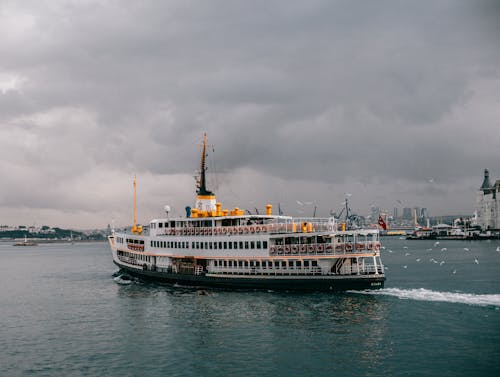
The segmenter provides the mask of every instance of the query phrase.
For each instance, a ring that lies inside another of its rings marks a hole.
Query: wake
[[[473,294],[449,292],[443,292],[428,290],[423,288],[417,289],[384,288],[386,289],[359,291],[348,291],[351,293],[355,293],[373,295],[380,295],[393,296],[402,299],[406,299],[422,301],[444,302],[483,306],[496,306],[500,307],[500,294]]]

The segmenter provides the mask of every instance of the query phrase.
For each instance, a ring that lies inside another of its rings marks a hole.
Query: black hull
[[[267,275],[263,276],[249,276],[233,277],[226,275],[200,275],[182,274],[144,270],[140,270],[124,265],[119,264],[115,262],[116,265],[131,275],[144,279],[172,284],[177,284],[186,286],[203,287],[209,287],[227,289],[281,290],[296,291],[338,291],[357,290],[378,289],[383,288],[385,279],[384,275],[374,275],[330,276],[309,276],[305,277],[271,276]]]

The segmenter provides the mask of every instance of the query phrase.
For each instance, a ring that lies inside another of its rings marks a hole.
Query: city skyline
[[[84,229],[129,225],[132,221],[133,176],[137,176],[138,222],[145,224],[151,219],[164,216],[163,206],[170,205],[172,215],[182,216],[195,199],[195,176],[200,154],[199,144],[206,131],[209,141],[210,186],[224,206],[263,210],[266,203],[281,207],[286,214],[301,216],[324,216],[340,211],[347,192],[354,212],[367,213],[375,206],[392,213],[395,207],[426,207],[431,215],[472,214],[485,169],[489,169],[493,180],[500,179],[500,105],[500,49],[499,4],[493,0],[403,3],[392,1],[357,3],[347,1],[185,2],[179,1],[127,3],[101,1],[81,2],[57,1],[4,1],[0,6],[0,55],[0,169],[3,178],[0,193],[0,224],[39,224]]]

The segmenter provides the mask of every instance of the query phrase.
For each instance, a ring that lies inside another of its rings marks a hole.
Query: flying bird
[[[469,248],[464,248],[465,251],[470,251]]]
[[[446,249],[445,247],[440,250],[442,251],[447,251],[447,247]]]
[[[479,264],[479,261],[476,259],[473,261],[477,264]]]

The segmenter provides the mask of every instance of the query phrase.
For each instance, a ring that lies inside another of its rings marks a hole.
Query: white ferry
[[[114,263],[123,270],[134,276],[182,285],[225,288],[334,291],[382,288],[385,280],[384,267],[380,258],[379,229],[351,229],[344,223],[340,223],[334,218],[294,218],[289,216],[273,215],[271,205],[266,205],[266,215],[247,214],[239,208],[228,210],[216,201],[215,194],[206,189],[206,138],[205,134],[202,150],[200,176],[198,181],[196,205],[193,209],[187,208],[187,217],[170,218],[152,219],[147,227],[136,225],[136,182],[134,177],[134,225],[125,232],[114,231],[109,240]]]

